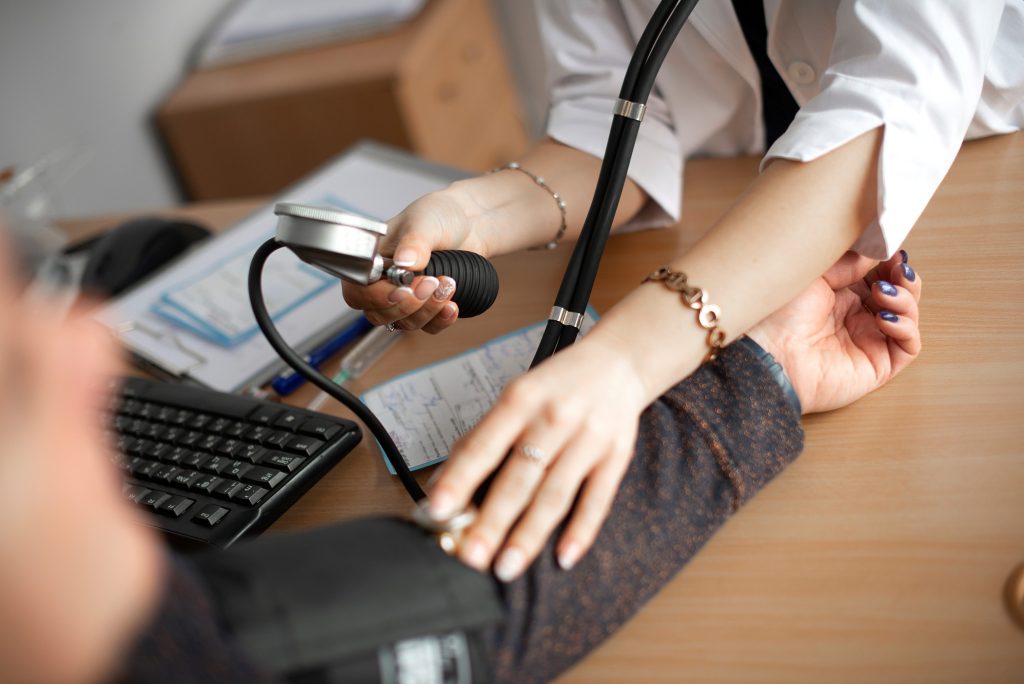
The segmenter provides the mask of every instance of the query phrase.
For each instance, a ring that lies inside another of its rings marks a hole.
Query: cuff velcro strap
[[[802,414],[802,406],[793,386],[781,364],[776,360],[774,356],[749,337],[745,335],[733,342],[750,350],[765,366],[783,391],[788,401],[798,416]]]

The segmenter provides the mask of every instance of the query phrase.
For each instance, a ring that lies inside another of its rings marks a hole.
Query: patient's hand
[[[906,367],[920,353],[921,341],[918,325],[918,307],[922,286],[922,280],[903,259],[904,251],[876,267],[875,262],[850,252],[796,298],[746,333],[775,357],[785,369],[801,402],[804,413],[828,411],[851,403],[884,384]]]
[[[6,638],[0,639],[0,682],[90,682],[108,675],[119,653],[139,627],[159,589],[161,554],[152,533],[134,520],[134,514],[119,494],[120,486],[101,432],[100,405],[105,399],[107,378],[116,369],[111,340],[92,323],[60,321],[40,302],[18,301],[0,262],[0,418],[0,621]]]

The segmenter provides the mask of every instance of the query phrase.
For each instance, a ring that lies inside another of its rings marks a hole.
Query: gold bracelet
[[[672,271],[667,265],[662,267],[648,275],[642,282],[659,281],[671,290],[678,291],[686,305],[697,312],[697,320],[700,326],[707,331],[707,343],[709,350],[703,362],[713,361],[724,345],[726,334],[718,325],[721,312],[718,306],[708,303],[707,294],[702,288],[688,285],[686,273]]]
[[[567,206],[561,195],[550,188],[543,177],[537,175],[525,169],[518,162],[510,162],[501,167],[493,169],[490,173],[494,173],[505,170],[513,170],[518,171],[526,175],[533,180],[534,183],[549,193],[556,202],[558,208],[560,213],[560,225],[555,237],[543,246],[547,249],[554,249],[567,230]]]

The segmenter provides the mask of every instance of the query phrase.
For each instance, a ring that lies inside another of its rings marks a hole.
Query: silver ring
[[[395,322],[390,322],[385,325],[385,330],[386,328],[387,332],[391,333],[395,332],[397,328]]]
[[[520,454],[530,462],[545,468],[548,463],[548,456],[546,452],[538,447],[530,445],[524,445],[519,448]]]

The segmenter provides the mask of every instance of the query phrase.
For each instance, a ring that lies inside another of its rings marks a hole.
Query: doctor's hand
[[[488,256],[490,250],[481,238],[480,221],[469,218],[454,186],[447,189],[429,194],[415,201],[389,222],[387,235],[382,243],[382,253],[393,258],[396,265],[415,272],[425,268],[433,251],[445,249],[461,249]],[[383,280],[368,286],[342,282],[343,295],[349,306],[364,311],[365,316],[375,325],[393,324],[403,330],[421,329],[429,333],[438,333],[455,323],[458,317],[458,307],[451,299],[458,285],[451,277],[418,276],[409,286],[397,287]]]
[[[431,490],[431,515],[442,520],[465,507],[483,480],[497,472],[475,522],[466,530],[458,556],[472,567],[484,571],[493,563],[496,576],[506,582],[520,575],[541,550],[554,529],[572,511],[557,551],[560,565],[569,569],[588,550],[604,521],[633,454],[640,414],[648,403],[646,392],[633,366],[621,352],[590,336],[558,353],[508,385],[491,411],[456,444]]]
[[[906,252],[902,251],[891,259],[880,264],[851,252],[847,253],[827,272],[796,298],[751,329],[747,334],[773,355],[784,368],[800,400],[804,413],[829,411],[850,404],[886,383],[911,363],[921,350],[918,303],[922,293],[922,280],[909,264]]]

